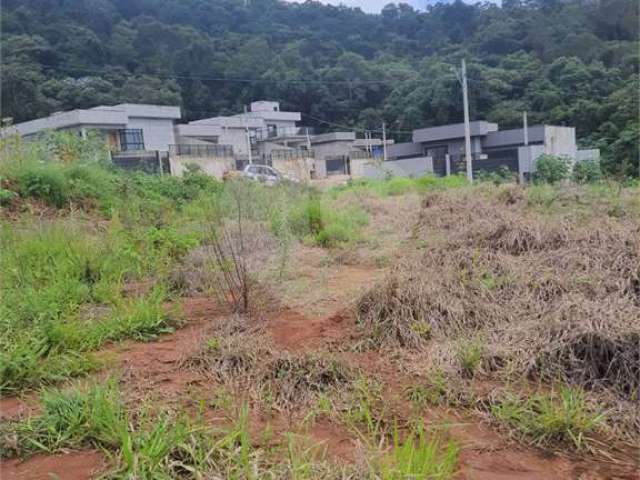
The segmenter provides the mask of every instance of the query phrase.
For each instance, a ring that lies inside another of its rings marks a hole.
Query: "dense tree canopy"
[[[312,1],[299,4],[268,0],[2,0],[2,115],[19,122],[61,110],[130,101],[181,105],[187,119],[238,112],[249,101],[262,98],[282,101],[283,107],[306,113],[305,123],[326,126],[332,124],[377,128],[384,119],[398,138],[412,128],[462,120],[460,89],[452,69],[464,56],[468,63],[472,117],[499,122],[503,128],[519,125],[522,110],[529,110],[530,122],[576,125],[581,144],[603,148],[609,168],[638,172],[638,2],[634,0],[504,0],[501,7],[491,3],[466,4],[460,1],[433,5],[422,13],[405,4],[390,4],[377,16],[356,9],[328,6]]]

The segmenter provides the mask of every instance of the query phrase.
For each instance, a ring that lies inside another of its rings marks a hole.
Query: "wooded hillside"
[[[359,10],[310,2],[300,5],[271,0],[15,0],[2,1],[2,115],[19,122],[61,110],[124,102],[181,104],[188,119],[239,112],[251,99],[281,100],[283,108],[303,111],[305,124],[329,127],[331,123],[377,129],[384,118],[398,140],[411,128],[462,121],[460,89],[451,67],[467,57],[472,118],[496,121],[504,128],[520,125],[521,110],[529,110],[530,122],[576,125],[582,146],[603,148],[609,169],[638,174],[638,4],[636,0],[503,0],[502,8],[490,3],[471,5],[460,2],[436,5],[421,13],[406,5],[388,5],[380,15],[368,15]]]

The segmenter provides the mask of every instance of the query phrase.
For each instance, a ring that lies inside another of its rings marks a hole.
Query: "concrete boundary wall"
[[[304,157],[292,158],[276,158],[272,157],[272,167],[284,175],[290,175],[305,183],[310,180],[310,174],[314,159],[309,157],[305,158]]]
[[[362,171],[362,177],[369,178],[382,179],[388,176],[418,177],[433,173],[433,161],[431,157],[417,157],[413,158],[375,163],[371,162],[364,165]]]
[[[193,164],[197,165],[207,174],[213,176],[219,180],[222,180],[225,172],[235,170],[235,160],[233,156],[225,157],[210,157],[188,156],[176,156],[172,155],[170,158],[170,166],[172,175],[175,175],[181,177],[187,170],[187,164]]]

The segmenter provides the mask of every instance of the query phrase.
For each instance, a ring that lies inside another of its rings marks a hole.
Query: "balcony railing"
[[[220,158],[233,156],[233,147],[230,145],[218,145],[214,144],[210,145],[196,144],[178,144],[176,145],[170,145],[169,148],[170,154],[174,156],[208,157],[213,157]]]
[[[314,135],[314,130],[310,127],[278,127],[274,128],[270,128],[258,130],[255,133],[255,139],[259,141],[265,141],[271,139],[284,138],[305,137],[308,135]]]

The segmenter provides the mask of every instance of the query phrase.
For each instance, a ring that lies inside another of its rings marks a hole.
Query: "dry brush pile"
[[[427,247],[394,269],[384,281],[361,298],[358,307],[358,317],[367,342],[375,347],[388,346],[428,353],[426,368],[436,367],[452,375],[468,373],[469,344],[476,347],[479,371],[494,378],[525,378],[552,383],[559,382],[583,388],[612,410],[608,416],[611,424],[625,437],[637,439],[640,434],[640,415],[634,405],[639,396],[640,382],[640,224],[634,216],[615,218],[592,215],[578,215],[568,212],[540,215],[527,206],[525,191],[513,189],[490,192],[477,188],[426,195],[416,231]]]
[[[289,411],[311,406],[322,395],[338,397],[349,391],[357,373],[331,355],[318,353],[296,355],[276,349],[268,336],[258,328],[244,328],[242,317],[237,317],[225,331],[218,331],[216,335],[204,341],[199,349],[183,361],[183,366],[197,371],[215,383],[224,387],[248,400],[280,410]]]

